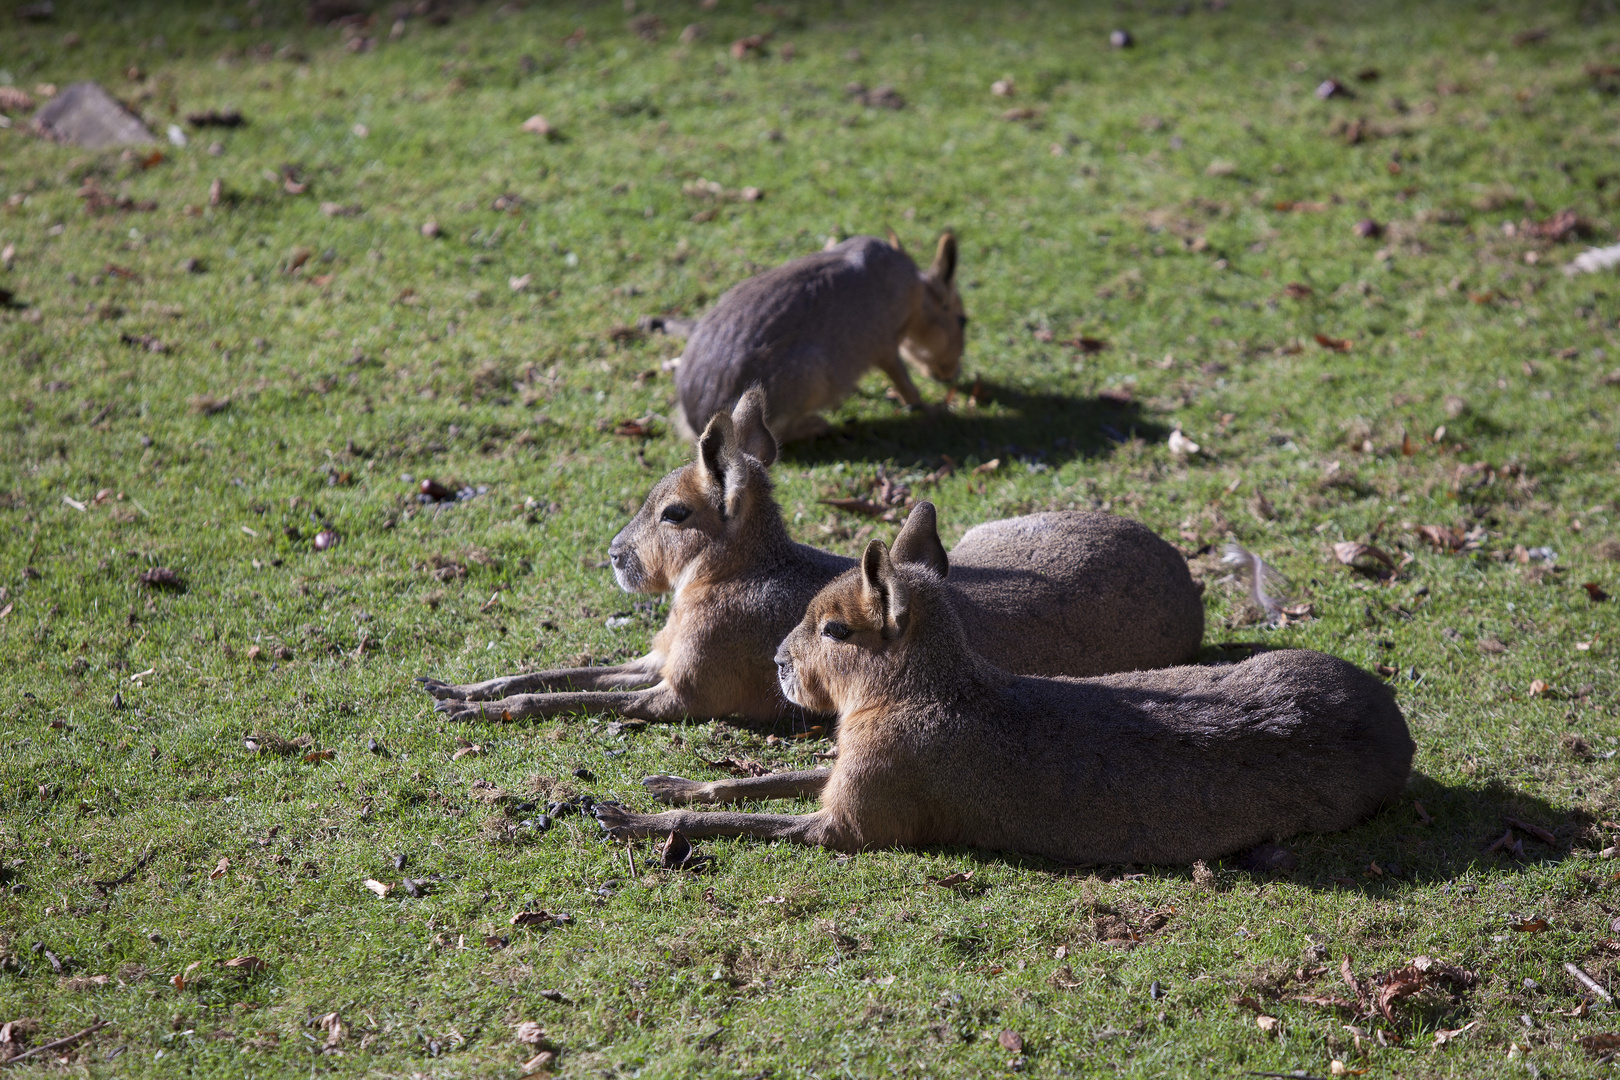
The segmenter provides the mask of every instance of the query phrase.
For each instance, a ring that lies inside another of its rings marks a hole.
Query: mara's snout
[[[796,705],[803,705],[798,696],[798,684],[792,657],[785,640],[775,655],[778,682],[784,696],[788,701]]]
[[[623,531],[613,539],[608,551],[608,558],[612,568],[616,582],[623,591],[633,593],[644,591],[644,575],[634,549],[625,539]]]

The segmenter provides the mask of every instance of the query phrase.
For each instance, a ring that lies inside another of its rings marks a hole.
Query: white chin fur
[[[615,580],[620,589],[628,593],[637,593],[643,591],[638,581],[632,579],[626,570],[615,566],[613,569]]]
[[[778,669],[778,679],[780,687],[787,700],[791,703],[802,707],[803,703],[799,700],[797,695],[798,685],[796,677],[792,674],[791,670]]]

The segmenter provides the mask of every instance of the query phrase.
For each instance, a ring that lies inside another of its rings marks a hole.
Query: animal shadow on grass
[[[979,396],[994,407],[967,409],[961,404],[969,395],[960,392],[950,413],[897,412],[881,418],[850,421],[813,440],[786,444],[782,455],[804,466],[853,460],[930,465],[946,454],[959,463],[974,455],[982,460],[1019,458],[1031,467],[1041,464],[1056,467],[1073,459],[1103,457],[1134,436],[1156,443],[1168,438],[1169,429],[1145,416],[1136,401],[1116,403],[1096,397],[1033,392],[1004,385],[979,382]]]
[[[1279,858],[1268,845],[1222,860],[1222,868],[1247,872],[1258,878],[1278,878],[1319,890],[1353,890],[1375,896],[1395,896],[1411,890],[1448,882],[1470,873],[1518,873],[1536,863],[1561,861],[1587,842],[1593,821],[1583,810],[1557,808],[1542,799],[1493,780],[1477,785],[1450,785],[1414,771],[1402,798],[1352,830],[1331,834],[1306,834],[1282,841],[1280,846],[1293,859]],[[1271,861],[1281,861],[1278,869],[1266,869]]]
[[[1494,781],[1478,787],[1450,786],[1415,772],[1402,799],[1352,829],[1332,834],[1302,834],[1225,857],[1218,863],[1215,887],[1224,889],[1244,877],[1257,881],[1284,881],[1322,892],[1353,891],[1376,897],[1395,897],[1411,890],[1448,882],[1470,872],[1488,874],[1519,873],[1535,863],[1564,860],[1584,840],[1593,822],[1580,811],[1562,811],[1541,800]],[[966,858],[981,867],[997,866],[1109,880],[1144,878],[1197,881],[1199,873],[1187,866],[1102,865],[1064,866],[1044,857],[951,845],[911,849]],[[980,894],[993,887],[989,882],[969,880],[954,885],[959,891]],[[1542,830],[1554,840],[1551,844],[1520,825]],[[1424,824],[1413,803],[1421,805],[1432,823]],[[1514,839],[1497,844],[1511,830]]]

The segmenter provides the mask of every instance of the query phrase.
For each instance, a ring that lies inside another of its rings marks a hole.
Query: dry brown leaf
[[[1550,929],[1550,925],[1546,919],[1538,917],[1511,924],[1511,930],[1522,933],[1537,933],[1544,932]]]
[[[228,873],[230,866],[229,859],[222,857],[219,861],[214,870],[209,873],[210,880],[217,880],[223,877]]]
[[[1381,549],[1371,545],[1354,541],[1335,542],[1332,547],[1336,559],[1342,564],[1351,565],[1364,556],[1372,558],[1393,569],[1397,566],[1392,556]]]
[[[554,926],[568,925],[573,922],[572,916],[565,913],[552,913],[541,910],[520,912],[512,916],[509,921],[512,926],[535,926],[539,925]]]
[[[261,959],[254,956],[239,956],[223,962],[222,966],[228,969],[239,970],[254,972],[265,970],[269,966]]]
[[[942,887],[954,889],[970,883],[976,871],[966,871],[951,874],[944,877],[936,877],[930,876],[928,880],[932,884]]]
[[[545,1032],[541,1025],[533,1021],[525,1021],[518,1024],[514,1031],[514,1036],[519,1042],[536,1046],[546,1043]]]
[[[368,878],[363,881],[363,886],[374,893],[381,898],[386,898],[393,886]]]
[[[1340,352],[1348,352],[1352,350],[1354,342],[1350,339],[1338,339],[1319,333],[1314,335],[1314,339],[1320,346],[1331,351]]]
[[[482,755],[484,751],[481,745],[473,745],[460,748],[453,752],[452,759],[458,761],[466,757]]]
[[[317,764],[331,759],[336,756],[336,751],[331,749],[314,751],[304,755],[302,761],[307,764]]]
[[[1268,1035],[1275,1034],[1281,1028],[1281,1021],[1275,1017],[1262,1014],[1255,1018],[1256,1025],[1260,1031]]]
[[[1541,679],[1533,679],[1529,687],[1529,696],[1533,698],[1547,694],[1551,686],[1545,681]]]
[[[998,1036],[998,1042],[1003,1049],[1013,1054],[1022,1054],[1024,1047],[1024,1041],[1022,1036],[1017,1032],[1010,1030],[1002,1030]]]
[[[818,502],[848,512],[870,517],[879,517],[888,512],[889,508],[872,502],[863,498],[819,499]]]

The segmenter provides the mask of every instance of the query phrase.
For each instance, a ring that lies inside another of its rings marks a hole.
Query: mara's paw
[[[453,699],[462,699],[466,696],[462,687],[445,683],[431,676],[420,676],[416,680],[426,692],[435,698],[440,700]]]
[[[655,775],[644,778],[643,785],[652,796],[663,803],[681,805],[704,801],[704,790],[708,785],[704,783],[670,775]]]
[[[482,702],[455,699],[440,699],[435,706],[435,711],[443,714],[452,720],[471,721],[503,718],[497,702],[495,707]]]
[[[634,813],[614,802],[593,804],[592,811],[598,823],[609,837],[616,839],[628,839],[643,838],[654,835],[660,831],[656,825],[654,816]]]

